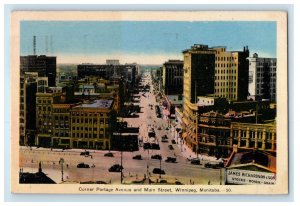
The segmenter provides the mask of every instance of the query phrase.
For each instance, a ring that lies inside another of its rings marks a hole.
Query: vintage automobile
[[[206,168],[211,168],[216,169],[223,168],[224,167],[224,163],[222,162],[209,162],[204,165]]]
[[[85,152],[81,152],[80,155],[85,156],[89,156],[90,154],[90,152],[88,151],[83,151]]]
[[[159,169],[161,168],[154,168],[152,172],[154,174],[163,174],[164,176],[165,172],[166,171]]]
[[[162,160],[162,156],[158,154],[154,155],[153,156],[152,154],[151,159],[155,159]]]
[[[191,160],[191,164],[196,165],[200,165],[200,159],[196,158]]]
[[[79,163],[77,166],[77,168],[89,168],[91,167],[87,164],[83,163]]]
[[[106,157],[114,157],[113,153],[109,152],[103,155]]]
[[[111,166],[108,171],[111,172],[121,172],[122,169],[124,169],[121,165],[117,164],[116,164],[112,166]]]
[[[167,162],[172,163],[176,163],[176,158],[174,157],[166,157],[168,158],[164,161]]]
[[[168,147],[170,150],[174,150],[173,146],[172,145],[168,145]]]
[[[142,160],[142,156],[140,155],[136,155],[131,159]]]

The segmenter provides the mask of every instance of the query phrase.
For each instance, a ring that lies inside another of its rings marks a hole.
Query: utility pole
[[[160,160],[160,171],[159,178],[161,178],[161,157]]]
[[[64,174],[63,169],[64,159],[62,158],[60,158],[59,163],[61,166],[61,175],[62,173],[61,181],[63,182],[64,181],[63,174]]]
[[[121,185],[123,181],[123,152],[121,149]]]
[[[222,168],[220,168],[220,185],[222,185]]]
[[[256,120],[256,125],[258,121],[258,101],[257,99],[256,108],[256,114],[255,112]]]
[[[195,112],[197,112],[196,115],[196,156],[198,159],[198,143],[199,145],[198,140],[198,111]]]

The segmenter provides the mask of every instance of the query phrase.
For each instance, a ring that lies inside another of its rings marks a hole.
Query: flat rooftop
[[[101,108],[106,109],[110,108],[113,102],[113,100],[98,99],[100,100],[96,100],[89,102],[91,103],[85,103],[75,107],[76,108]]]

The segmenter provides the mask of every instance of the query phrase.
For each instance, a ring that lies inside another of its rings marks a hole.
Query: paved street
[[[220,184],[220,169],[213,169],[203,168],[206,162],[215,159],[212,157],[199,156],[201,160],[201,165],[193,165],[186,159],[195,157],[195,154],[190,151],[185,145],[175,144],[170,143],[172,139],[178,140],[177,133],[174,128],[166,130],[168,123],[166,117],[157,118],[155,112],[155,107],[151,108],[148,104],[157,105],[153,93],[153,89],[151,85],[150,92],[139,92],[140,102],[134,104],[139,104],[141,108],[141,113],[138,113],[139,117],[133,118],[122,118],[122,121],[127,121],[129,126],[140,127],[140,138],[144,142],[155,142],[160,144],[160,150],[144,150],[143,147],[139,147],[139,151],[122,153],[124,171],[123,169],[123,183],[131,183],[134,181],[148,184],[149,180],[155,183],[164,180],[171,184],[178,181],[184,184],[202,184],[207,185],[210,181],[210,184]],[[75,149],[63,151],[59,149],[55,149],[35,148],[21,147],[20,154],[20,167],[25,172],[37,172],[38,168],[38,164],[41,160],[43,171],[57,183],[61,183],[61,165],[59,165],[60,157],[64,159],[63,171],[64,183],[71,183],[93,181],[102,181],[113,184],[120,184],[121,176],[121,172],[109,172],[108,169],[115,164],[121,164],[121,152],[117,151],[111,151],[115,157],[106,157],[103,155],[109,151],[89,150],[92,156],[85,157],[80,155],[83,150]],[[162,154],[161,169],[167,173],[160,178],[158,174],[152,174],[153,168],[160,168],[160,161],[155,159],[151,159],[151,155]],[[149,138],[148,133],[149,127],[154,127],[156,138]],[[96,166],[89,168],[77,168],[77,164],[82,163]],[[176,163],[168,163],[164,161],[169,157],[176,157]],[[144,84],[151,84],[150,76],[144,79]],[[167,134],[168,142],[161,142],[161,137]],[[131,159],[136,155],[142,155],[142,160]],[[169,149],[169,145],[173,146],[174,150]],[[146,177],[145,182],[141,181]]]

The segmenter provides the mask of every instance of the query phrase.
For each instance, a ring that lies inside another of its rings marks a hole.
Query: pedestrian
[[[67,166],[66,164],[67,168],[69,167],[68,163]]]
[[[208,185],[210,185],[210,179],[208,182]]]

